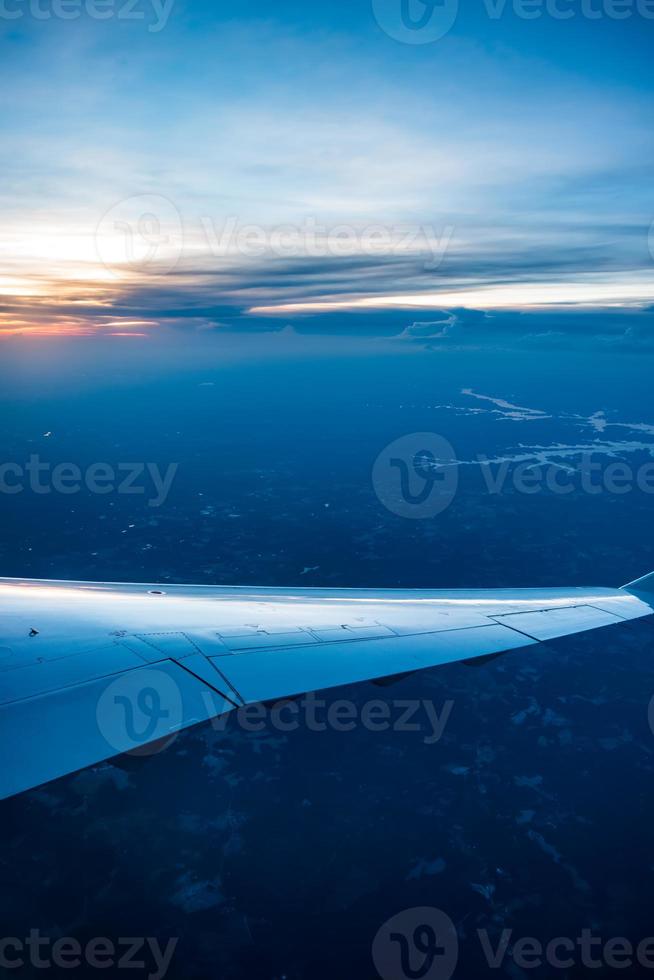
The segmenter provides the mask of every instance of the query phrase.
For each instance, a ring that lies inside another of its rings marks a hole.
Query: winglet
[[[623,586],[623,589],[631,593],[639,593],[654,594],[654,572],[653,572]]]

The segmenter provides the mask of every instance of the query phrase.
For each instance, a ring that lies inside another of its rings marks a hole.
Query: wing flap
[[[571,607],[550,609],[517,613],[493,617],[495,621],[539,641],[547,641],[561,637],[620,623],[625,621],[616,615],[589,605],[580,605]]]
[[[173,661],[162,661],[155,666],[145,665],[119,674],[68,687],[39,696],[3,705],[0,709],[0,799],[8,797],[123,753],[138,751],[183,729],[205,721],[231,710],[234,706],[219,692],[220,677],[215,671],[215,686],[211,687]]]
[[[272,700],[304,693],[436,666],[473,657],[530,646],[535,641],[499,624],[399,637],[334,642],[320,646],[300,649],[279,648],[272,655],[269,651],[253,652],[220,658],[220,670],[247,704]]]

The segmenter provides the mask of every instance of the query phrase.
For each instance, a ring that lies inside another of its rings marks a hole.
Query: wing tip
[[[654,571],[625,585],[622,588],[626,591],[633,593],[639,593],[654,594]]]

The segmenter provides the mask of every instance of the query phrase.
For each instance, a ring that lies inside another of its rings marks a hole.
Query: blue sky
[[[330,330],[337,320],[374,332],[373,317],[402,333],[415,322],[430,322],[430,311],[481,310],[487,330],[510,321],[514,310],[536,317],[553,307],[631,316],[639,332],[653,304],[654,136],[652,121],[654,3],[644,0],[469,0],[459,9],[449,0],[427,7],[419,0],[368,0],[348,4],[264,3],[210,4],[158,0],[102,0],[14,0],[4,0],[0,17],[2,154],[0,332],[150,335],[165,327],[205,330],[307,328]],[[410,16],[440,37],[419,43],[421,31],[402,28],[402,1]]]

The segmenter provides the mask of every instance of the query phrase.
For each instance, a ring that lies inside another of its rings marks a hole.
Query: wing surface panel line
[[[243,707],[246,705],[246,701],[234,685],[229,679],[212,660],[212,664],[220,676],[225,682],[229,688],[236,696],[240,702],[236,707]]]
[[[217,687],[214,687],[206,678],[201,676],[190,669],[185,665],[184,661],[172,661],[189,675],[218,694],[235,708],[241,707],[232,698]],[[216,668],[211,665],[218,675],[216,679],[218,681],[219,677],[224,679],[222,674]]]
[[[498,617],[488,617],[498,625],[504,626],[516,633],[535,642],[541,642],[538,638],[514,626],[509,624],[504,621],[507,617],[500,616]]]

